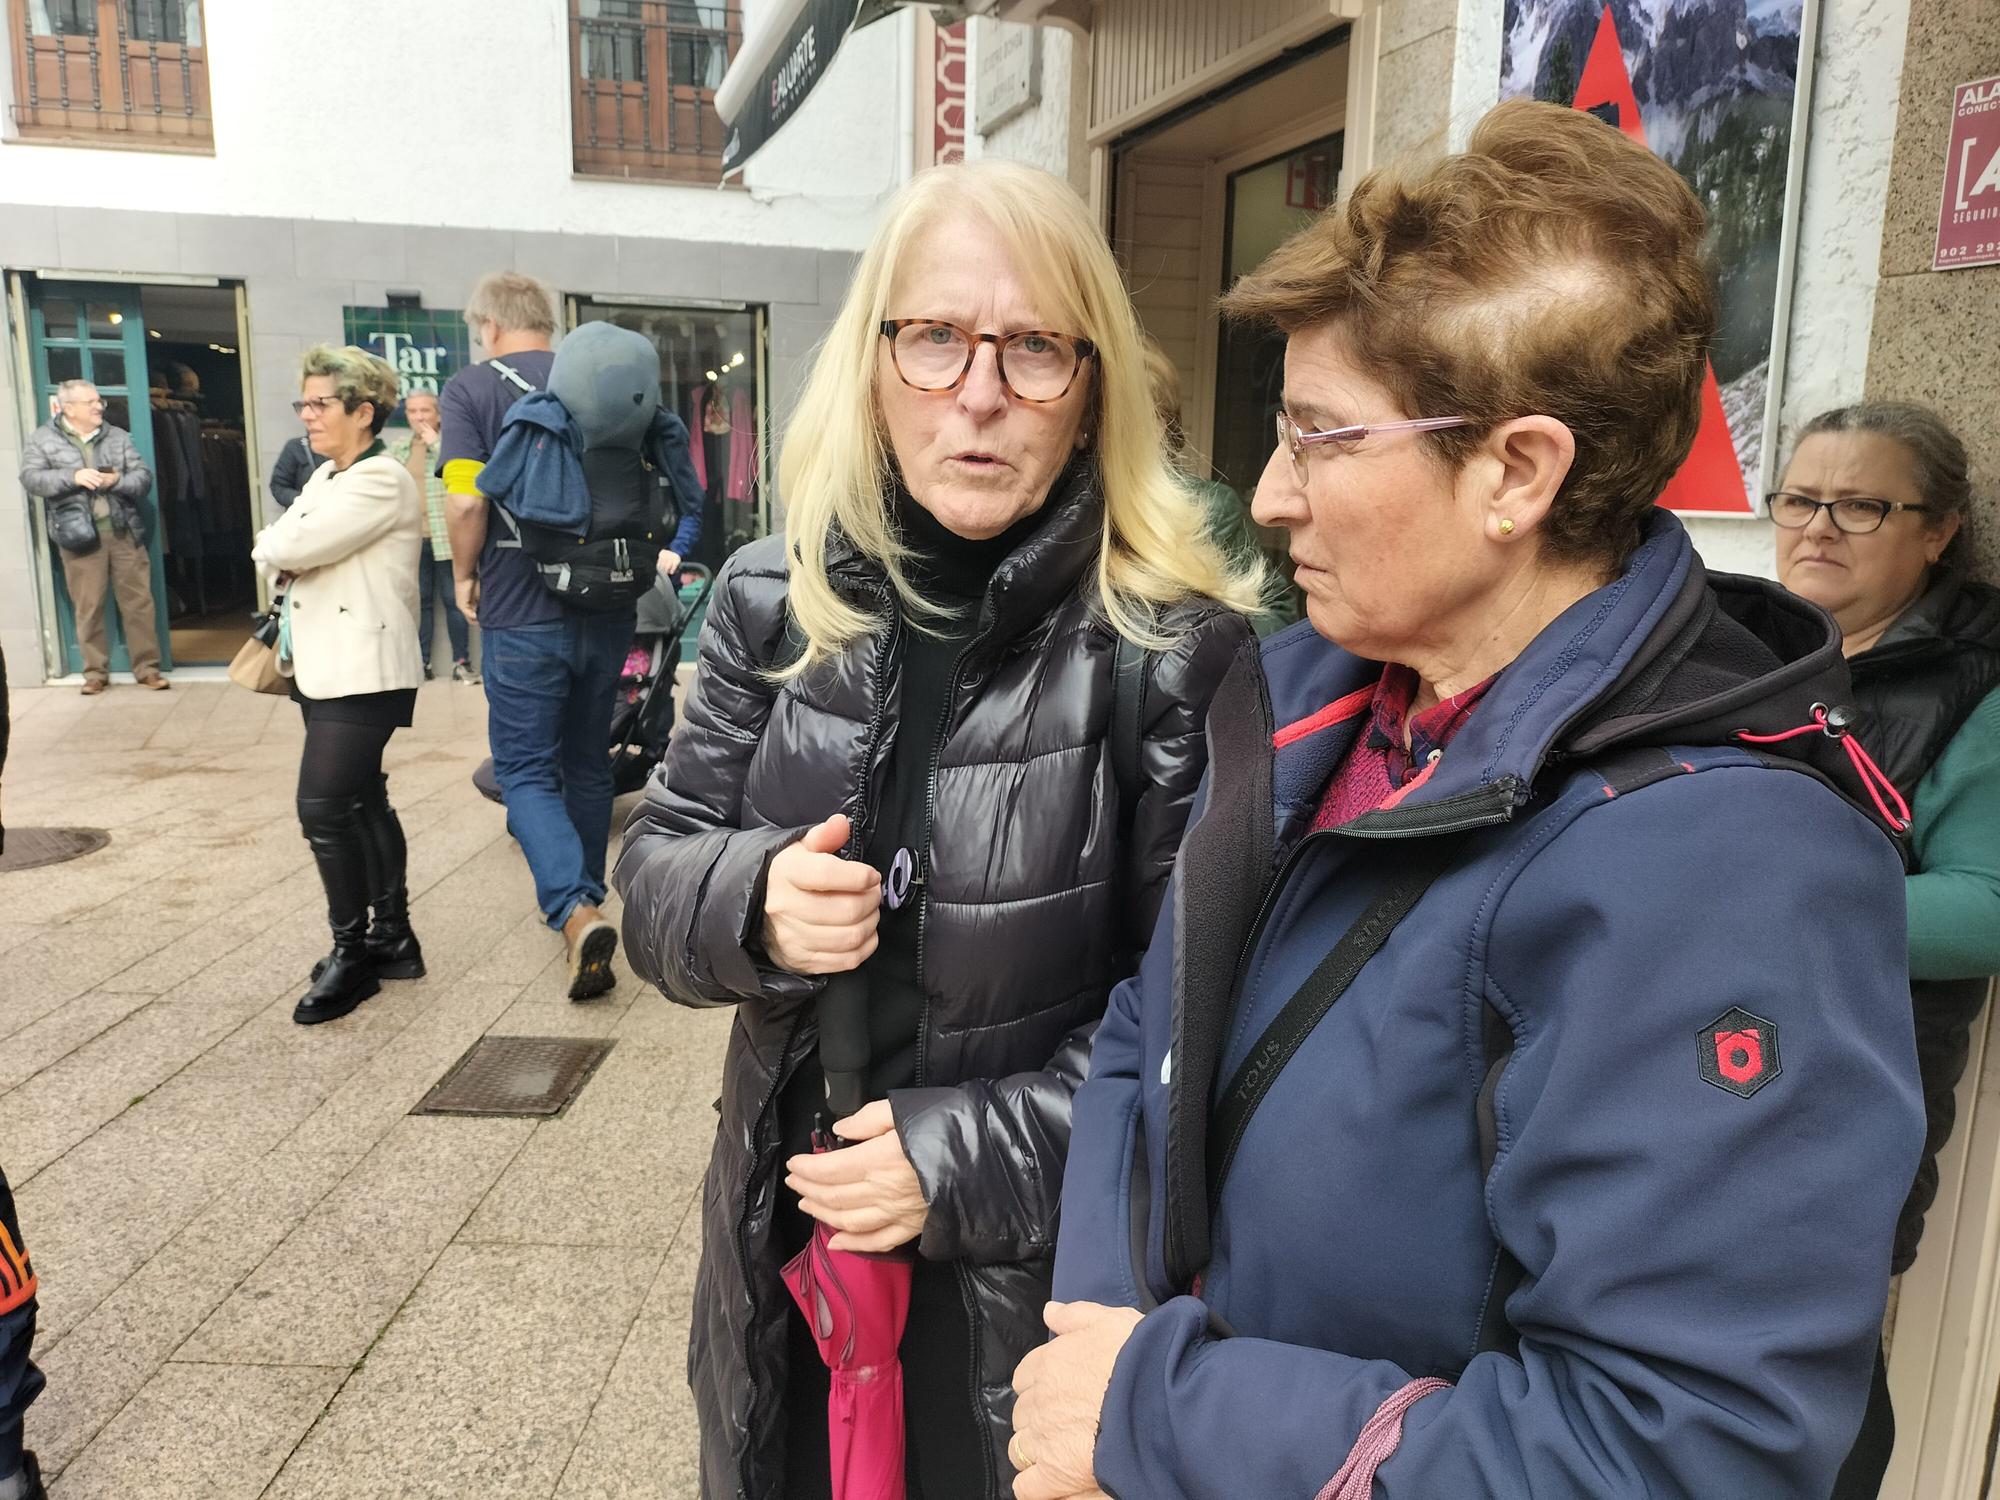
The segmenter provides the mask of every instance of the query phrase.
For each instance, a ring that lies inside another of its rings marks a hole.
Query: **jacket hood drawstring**
[[[1847,709],[1815,703],[1810,710],[1814,723],[1772,734],[1753,734],[1745,730],[1736,731],[1733,737],[1746,744],[1765,745],[1782,743],[1820,731],[1842,746],[1882,820],[1897,834],[1907,833],[1912,823],[1908,803],[1850,730],[1850,717]]]

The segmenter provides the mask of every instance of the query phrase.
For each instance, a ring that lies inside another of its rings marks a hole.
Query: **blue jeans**
[[[469,625],[457,604],[451,560],[431,557],[427,543],[420,567],[420,605],[419,620],[420,654],[426,668],[430,668],[435,613],[434,596],[442,596],[454,664],[469,661]]]
[[[577,906],[602,904],[614,787],[609,756],[609,729],[615,694],[635,626],[630,612],[608,616],[572,614],[557,622],[482,630],[482,667],[489,712],[489,742],[511,832],[521,846],[535,882],[538,905],[550,927],[559,929]]]

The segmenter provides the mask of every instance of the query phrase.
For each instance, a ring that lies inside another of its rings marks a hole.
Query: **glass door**
[[[1335,133],[1228,176],[1222,286],[1225,293],[1289,237],[1333,203],[1341,163],[1342,135]],[[1274,330],[1225,321],[1220,329],[1212,455],[1214,464],[1225,481],[1244,496],[1252,496],[1275,443],[1274,424],[1282,392],[1285,337]]]
[[[106,402],[105,421],[126,431],[148,467],[157,471],[147,392],[147,352],[139,286],[55,281],[32,278],[27,281],[31,365],[36,422],[51,420],[57,388],[66,380],[79,379],[93,383]],[[173,667],[158,513],[149,496],[146,503],[157,633],[161,644],[163,668]],[[70,673],[82,672],[82,658],[72,609],[58,555],[49,543],[63,669]],[[130,670],[114,595],[106,605],[113,671]]]
[[[705,489],[701,537],[688,560],[718,571],[734,550],[764,534],[769,524],[765,457],[768,429],[765,395],[765,321],[763,308],[710,308],[639,305],[570,299],[570,325],[606,320],[645,335],[661,353],[661,406],[676,413],[688,427],[696,475]],[[682,634],[682,661],[692,662],[705,609],[691,616]]]

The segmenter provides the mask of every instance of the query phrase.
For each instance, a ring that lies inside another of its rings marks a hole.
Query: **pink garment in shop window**
[[[747,391],[737,390],[730,397],[730,437],[725,499],[747,503],[750,497],[754,460],[755,435],[752,399]],[[697,479],[705,491],[709,485],[704,421],[711,392],[705,385],[696,391],[692,399],[692,418],[690,422],[691,452]]]

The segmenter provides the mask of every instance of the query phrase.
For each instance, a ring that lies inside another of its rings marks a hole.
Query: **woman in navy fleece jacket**
[[[1128,1500],[1824,1497],[1859,1421],[1886,1295],[1888,1244],[1922,1139],[1895,828],[1908,814],[1842,727],[1847,678],[1830,618],[1768,583],[1708,575],[1659,494],[1735,481],[1728,441],[1697,443],[1714,318],[1699,204],[1667,165],[1591,115],[1519,101],[1490,113],[1463,154],[1366,181],[1232,292],[1229,312],[1274,323],[1288,336],[1279,442],[1254,502],[1257,520],[1287,529],[1310,619],[1240,658],[1210,707],[1211,772],[1148,960],[1113,996],[1075,1112],[1050,1327],[1056,1337],[1019,1366],[1012,1454],[1019,1500],[1105,1493]]]

